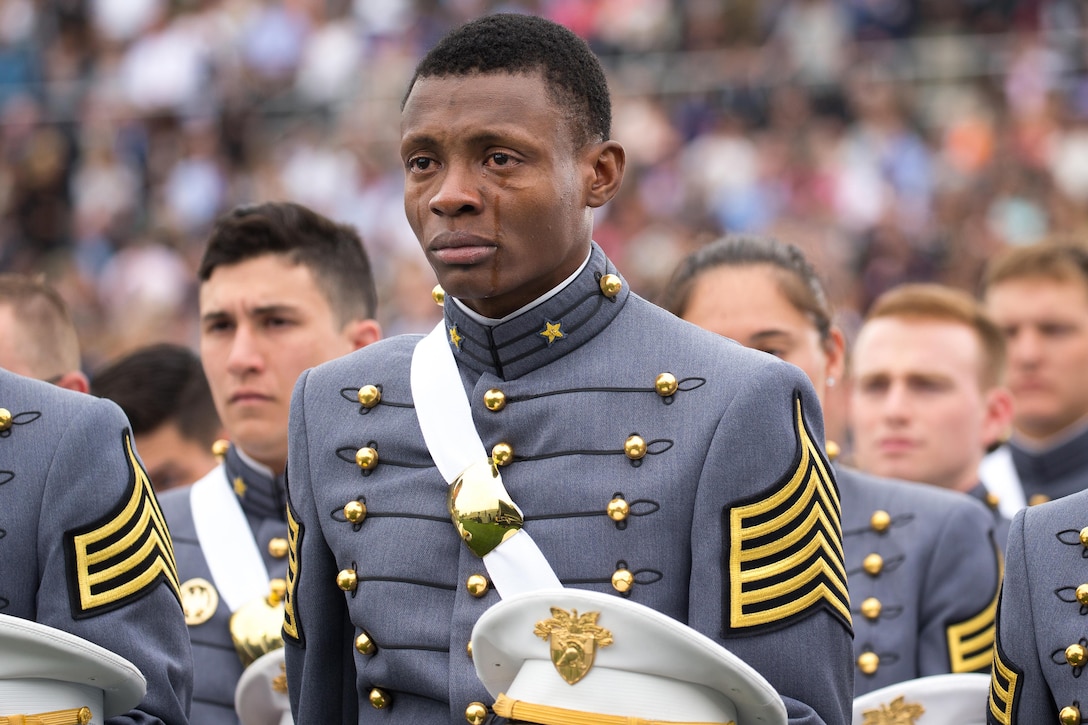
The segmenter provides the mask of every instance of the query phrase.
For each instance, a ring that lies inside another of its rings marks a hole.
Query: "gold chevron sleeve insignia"
[[[129,487],[123,500],[114,510],[85,530],[73,530],[66,533],[73,617],[79,619],[115,609],[150,592],[161,582],[165,582],[180,602],[180,591],[172,542],[164,517],[155,498],[149,477],[134,452],[130,432],[126,429],[122,436],[122,445],[130,471]]]
[[[288,553],[287,590],[285,600],[285,609],[283,629],[284,637],[300,644],[304,644],[295,610],[296,596],[296,587],[298,579],[299,565],[299,549],[301,542],[303,529],[295,517],[292,507],[288,503],[287,507],[288,539],[289,546]]]
[[[956,673],[989,671],[992,665],[995,636],[995,618],[998,605],[998,596],[996,593],[993,600],[978,614],[962,622],[948,626],[946,630],[949,652],[951,672]]]
[[[794,410],[798,449],[797,461],[793,471],[785,476],[760,500],[733,507],[729,512],[729,622],[732,629],[756,628],[804,617],[820,608],[825,608],[850,628],[851,620],[842,542],[840,501],[832,477],[804,422],[800,398],[796,395]]]
[[[991,678],[989,700],[989,710],[995,722],[1001,725],[1010,725],[1013,721],[1016,705],[1016,701],[1019,693],[1018,680],[1021,673],[1015,666],[1004,660],[999,645],[995,642],[993,652],[993,667],[991,673]]]

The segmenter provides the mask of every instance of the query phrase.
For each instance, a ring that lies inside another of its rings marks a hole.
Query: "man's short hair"
[[[60,294],[42,278],[10,273],[0,274],[0,306],[9,306],[20,329],[22,361],[37,379],[50,380],[71,371],[80,370],[81,356],[78,335],[67,306]]]
[[[128,417],[135,435],[153,432],[166,423],[176,422],[182,437],[210,446],[217,437],[220,423],[200,359],[192,349],[181,345],[162,343],[141,348],[120,357],[102,367],[93,374],[90,384],[91,394],[112,400],[119,405]]]
[[[576,146],[610,139],[612,112],[607,81],[599,60],[584,40],[563,26],[536,16],[520,14],[495,14],[482,17],[451,31],[419,62],[402,103],[402,110],[417,80],[424,78],[442,78],[494,73],[525,74],[542,72],[555,102],[566,108]]]
[[[203,282],[208,280],[216,268],[235,264],[269,254],[281,255],[293,263],[307,266],[341,325],[355,319],[373,318],[376,313],[377,293],[369,259],[358,232],[350,225],[335,222],[300,204],[288,202],[271,202],[238,207],[218,219],[212,231],[198,270],[198,277]]]
[[[1033,278],[1039,278],[1063,282],[1081,283],[1088,290],[1088,245],[1069,239],[1055,239],[1023,247],[1015,247],[994,258],[985,268],[982,281],[983,297],[993,286],[1009,281]]]
[[[880,318],[899,318],[911,320],[944,322],[964,325],[973,331],[980,344],[982,359],[979,374],[980,387],[984,390],[1000,385],[1004,379],[1007,351],[1003,333],[993,320],[988,316],[979,301],[965,291],[934,283],[911,283],[901,285],[888,290],[877,298],[865,316],[865,322]]]

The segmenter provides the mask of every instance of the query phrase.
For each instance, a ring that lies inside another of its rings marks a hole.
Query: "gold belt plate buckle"
[[[460,474],[449,487],[448,506],[452,521],[461,537],[472,551],[481,558],[522,529],[523,515],[503,486],[497,466],[489,459],[471,464]]]

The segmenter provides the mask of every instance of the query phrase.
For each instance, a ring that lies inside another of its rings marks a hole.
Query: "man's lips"
[[[902,438],[886,438],[878,441],[878,448],[883,453],[892,455],[906,453],[915,449],[916,445],[913,441]]]
[[[451,234],[438,237],[429,245],[431,253],[436,260],[447,265],[471,265],[479,263],[492,256],[498,248],[495,244],[482,238],[471,235],[459,234]]]
[[[233,394],[230,398],[230,403],[240,403],[244,404],[249,403],[253,403],[266,402],[271,400],[271,397],[260,393],[247,391]]]

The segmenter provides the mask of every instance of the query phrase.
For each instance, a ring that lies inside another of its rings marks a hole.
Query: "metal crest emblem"
[[[478,556],[483,557],[519,531],[523,524],[522,514],[505,489],[497,468],[489,459],[472,464],[459,475],[449,487],[448,508],[453,522],[458,532],[471,550]]]
[[[905,702],[905,696],[899,696],[889,704],[881,704],[880,709],[867,710],[863,712],[863,725],[914,725],[918,719],[926,712],[922,704]]]
[[[219,598],[217,591],[211,583],[201,578],[192,578],[180,585],[180,597],[186,624],[190,626],[196,626],[208,621],[214,614],[218,606]]]
[[[534,628],[535,635],[549,642],[551,659],[559,675],[569,684],[573,685],[582,679],[589,671],[594,663],[596,647],[606,647],[614,643],[612,632],[596,624],[600,613],[595,611],[579,615],[576,609],[569,612],[560,608],[551,607],[552,618],[537,622]]]

